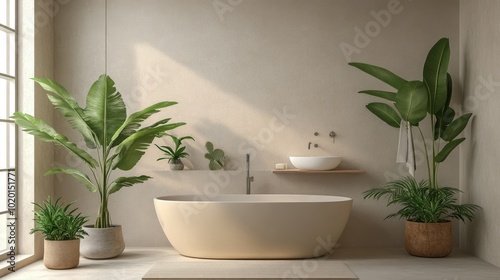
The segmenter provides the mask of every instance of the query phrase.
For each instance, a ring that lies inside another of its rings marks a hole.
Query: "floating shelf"
[[[352,170],[344,169],[346,170],[340,169],[328,170],[324,171],[312,170],[289,169],[279,170],[274,169],[272,172],[278,174],[292,173],[299,174],[358,174],[365,173],[365,171],[363,170],[351,169]]]

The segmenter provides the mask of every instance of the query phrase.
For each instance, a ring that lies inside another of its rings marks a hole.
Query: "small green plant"
[[[209,164],[209,169],[212,170],[219,170],[224,168],[226,157],[223,150],[219,149],[214,149],[214,148],[213,144],[209,141],[205,145],[208,152],[205,154],[205,158],[206,158],[210,161]]]
[[[84,235],[89,235],[83,230],[82,226],[88,221],[87,217],[81,215],[81,213],[74,215],[75,211],[79,208],[75,208],[71,210],[68,208],[76,202],[74,201],[64,206],[60,201],[59,197],[54,204],[49,196],[42,205],[33,202],[38,211],[34,211],[35,219],[34,217],[35,227],[30,231],[30,235],[36,232],[41,232],[46,240],[57,240],[55,241],[67,240],[82,239]]]
[[[189,156],[189,155],[186,151],[185,153],[186,146],[180,146],[182,145],[182,141],[188,139],[195,141],[191,136],[187,136],[179,138],[178,138],[173,135],[169,135],[172,139],[174,143],[175,147],[173,148],[169,146],[160,146],[155,144],[157,148],[163,152],[164,152],[165,156],[166,157],[158,158],[157,161],[167,159],[169,163],[178,161],[180,159]]]
[[[378,200],[381,198],[387,198],[387,205],[397,204],[403,206],[400,210],[387,216],[386,219],[396,217],[403,218],[410,221],[424,223],[434,223],[443,222],[452,219],[457,219],[463,222],[470,221],[474,218],[474,214],[480,207],[473,204],[457,204],[457,194],[461,191],[455,188],[446,187],[434,188],[429,188],[428,181],[424,180],[419,182],[413,177],[405,177],[387,183],[384,187],[374,188],[364,192],[364,199],[371,198]]]

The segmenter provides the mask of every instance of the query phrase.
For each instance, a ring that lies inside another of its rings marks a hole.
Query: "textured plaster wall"
[[[364,106],[372,99],[356,92],[371,88],[388,89],[379,82],[348,66],[348,61],[361,61],[386,67],[408,79],[421,79],[423,63],[428,50],[440,37],[450,37],[452,53],[451,75],[458,78],[458,1],[355,0],[315,1],[282,0],[274,1],[122,1],[108,0],[107,69],[132,112],[158,101],[173,100],[180,103],[166,110],[163,116],[172,117],[173,121],[186,121],[187,125],[174,131],[177,136],[192,135],[197,142],[187,142],[190,155],[187,166],[195,171],[170,172],[165,162],[155,161],[161,155],[154,147],[147,152],[142,161],[131,174],[150,174],[155,179],[140,186],[120,191],[111,197],[110,209],[114,224],[123,224],[126,243],[130,246],[155,246],[168,244],[156,218],[152,201],[154,197],[163,195],[202,192],[208,183],[216,183],[221,193],[244,193],[246,177],[238,171],[244,166],[245,153],[252,153],[253,192],[258,193],[300,193],[350,196],[355,199],[352,215],[340,243],[347,247],[403,247],[403,222],[382,220],[392,209],[387,209],[383,202],[363,201],[361,192],[399,176],[407,175],[403,167],[395,164],[398,132],[374,117]],[[55,78],[77,96],[83,107],[86,92],[94,80],[104,72],[104,0],[69,1],[61,7],[55,19]],[[276,162],[288,162],[288,155],[318,155],[330,154],[344,156],[341,167],[367,170],[363,175],[277,175],[270,172]],[[89,193],[69,177],[55,177],[56,193],[68,199],[77,199],[79,207],[88,215],[95,217],[99,202],[97,195]],[[207,139],[224,150],[230,159],[230,172],[210,172],[203,156]],[[456,151],[441,169],[443,183],[458,187],[458,154]],[[57,149],[55,164],[70,167],[84,167]],[[57,113],[55,117],[58,130],[77,136]],[[421,140],[417,144],[419,175],[423,179],[422,144]],[[327,135],[332,130],[338,133],[334,143]],[[308,151],[308,142],[318,143],[319,147]]]
[[[498,200],[500,196],[498,162],[500,155],[500,149],[498,144],[500,139],[500,132],[498,124],[500,101],[500,54],[498,50],[500,43],[500,20],[497,15],[500,8],[500,1],[460,1],[460,77],[463,96],[464,111],[471,112],[476,115],[468,132],[468,145],[463,147],[461,155],[462,159],[461,171],[461,187],[465,192],[464,197],[466,201],[478,204],[483,208],[473,223],[461,229],[461,246],[487,261],[500,267],[500,224],[498,218],[500,207]]]

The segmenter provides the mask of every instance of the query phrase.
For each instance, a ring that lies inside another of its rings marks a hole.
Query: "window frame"
[[[7,69],[6,73],[0,72],[0,78],[7,81],[7,89],[9,82],[14,82],[14,88],[13,96],[14,100],[14,112],[18,110],[18,79],[17,79],[19,72],[18,61],[19,57],[18,52],[19,43],[18,45],[19,4],[19,0],[5,1],[7,24],[9,24],[9,18],[13,16],[14,20],[13,19],[14,28],[0,23],[0,30],[4,32],[8,35],[6,50],[7,65]],[[9,138],[6,142],[10,145],[14,145],[14,165],[6,168],[0,169],[1,172],[6,174],[7,182],[0,182],[0,189],[5,188],[6,209],[0,209],[0,216],[6,215],[7,222],[17,218],[17,209],[16,205],[17,201],[17,187],[15,183],[15,178],[17,178],[18,164],[18,144],[17,129],[13,129],[12,131],[14,139],[13,144],[10,140],[11,131],[7,128],[8,133],[5,136]],[[17,246],[14,244],[18,243],[17,236],[17,221],[14,231],[6,230],[5,236],[5,240],[0,240],[1,244],[0,248],[5,245],[7,249],[0,251],[0,261],[4,261],[8,257],[6,253],[10,252],[9,246],[14,245],[14,253],[17,254]],[[9,40],[14,40],[14,62],[13,64],[14,70],[10,72],[9,68],[11,64],[9,60],[12,54],[10,52],[12,51],[9,44]],[[9,189],[11,181],[10,179],[13,174],[14,179],[13,183],[14,189],[13,194],[14,204],[9,205]],[[0,123],[9,125],[16,123],[8,118],[0,119]],[[8,113],[9,109],[10,97],[9,94],[1,99],[7,100],[6,109]],[[15,243],[13,244],[8,243],[9,237],[14,239]],[[5,156],[10,159],[10,154],[6,152]],[[10,4],[14,4],[14,8],[12,11]],[[8,37],[12,34],[12,38]],[[10,92],[10,88],[6,92]],[[11,13],[13,11],[13,15]]]

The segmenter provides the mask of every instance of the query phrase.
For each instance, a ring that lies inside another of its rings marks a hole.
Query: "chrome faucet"
[[[251,182],[255,181],[253,176],[250,176],[250,154],[246,154],[247,171],[246,182],[246,193],[248,196],[251,192]]]

